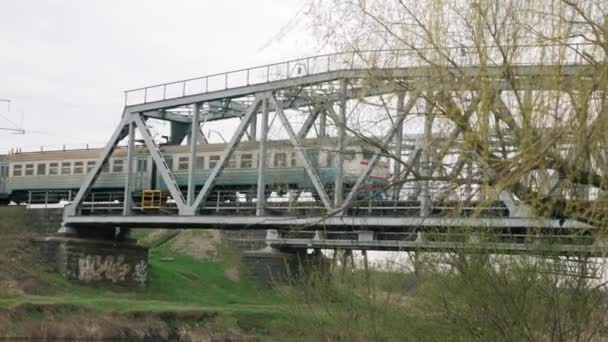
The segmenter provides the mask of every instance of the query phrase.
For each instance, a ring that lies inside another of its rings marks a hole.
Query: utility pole
[[[25,134],[25,130],[19,128],[15,128],[3,127],[0,126],[0,131],[8,131],[15,132],[19,134]],[[11,100],[9,99],[1,99],[0,97],[0,102],[3,102],[7,104],[7,112],[10,112],[11,102]]]

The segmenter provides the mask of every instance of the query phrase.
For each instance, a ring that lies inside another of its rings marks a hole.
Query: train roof
[[[38,161],[60,160],[81,159],[96,159],[103,149],[101,148],[92,148],[90,149],[58,150],[52,151],[21,152],[3,156],[7,159],[13,162]],[[303,146],[320,146],[330,144],[335,147],[336,137],[325,137],[323,138],[311,138],[302,140]],[[189,145],[161,145],[159,146],[161,152],[174,154],[175,153],[183,153],[189,151]],[[199,152],[219,152],[223,151],[226,145],[225,143],[215,143],[211,144],[203,144],[199,145]],[[259,143],[255,142],[243,141],[239,145],[236,150],[247,150],[256,149]],[[274,147],[291,146],[290,140],[273,140],[268,142],[269,147]],[[127,151],[126,146],[120,146],[115,149],[113,153],[113,157],[126,157]],[[140,153],[145,154],[146,150],[144,146],[136,146],[136,153]],[[356,143],[350,139],[349,145]]]

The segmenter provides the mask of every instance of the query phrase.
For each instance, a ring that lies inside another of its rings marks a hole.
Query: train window
[[[286,167],[287,165],[286,160],[286,153],[275,153],[274,156],[274,166],[277,167]]]
[[[226,164],[226,168],[236,168],[236,157],[233,155],[228,161]]]
[[[49,166],[49,175],[55,175],[59,174],[59,163],[50,163]]]
[[[138,159],[137,164],[137,172],[143,172],[147,171],[147,160],[145,159]]]
[[[114,159],[113,162],[112,172],[115,173],[122,173],[124,170],[124,160],[122,159]]]
[[[87,161],[87,173],[90,173],[95,166],[96,162],[91,160],[89,161]]]
[[[294,167],[297,165],[297,156],[296,152],[291,152],[291,166]]]
[[[14,166],[13,164],[13,171],[12,176],[22,176],[22,170],[23,166],[19,164],[15,164]]]
[[[179,157],[178,160],[178,170],[180,171],[184,171],[189,169],[189,157]]]
[[[108,173],[110,170],[110,162],[111,161],[107,160],[102,164],[101,172],[104,173]]]
[[[37,175],[46,175],[46,164],[42,163],[38,164],[37,165]]]
[[[196,160],[196,168],[199,169],[205,169],[205,157],[203,156],[198,156]]]
[[[61,165],[61,174],[63,175],[67,175],[71,173],[71,162],[62,162]]]
[[[214,168],[220,159],[220,157],[218,156],[210,156],[209,159],[209,168],[212,169]]]
[[[171,156],[167,156],[165,157],[164,157],[167,167],[169,170],[173,170],[173,157]]]
[[[34,174],[34,164],[26,164],[25,167],[25,176],[33,176]]]
[[[350,161],[354,160],[356,153],[354,150],[345,150],[343,156],[343,160],[346,161]]]
[[[253,166],[253,155],[251,154],[243,154],[241,155],[240,166],[242,168],[252,168]]]
[[[84,170],[84,162],[80,161],[76,161],[78,162],[74,162],[74,174],[82,174]]]

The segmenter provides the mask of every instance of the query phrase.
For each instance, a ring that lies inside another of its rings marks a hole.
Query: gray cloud
[[[26,135],[0,133],[0,154],[13,147],[31,148],[42,145],[50,147],[71,146],[87,143],[98,145],[105,141],[120,118],[123,102],[122,92],[126,89],[266,63],[313,53],[307,37],[301,29],[291,30],[278,41],[273,41],[273,37],[290,21],[302,6],[303,0],[161,1],[146,0],[130,1],[111,0],[99,1],[57,0],[26,1],[8,0],[0,4],[0,97],[14,100],[10,114],[0,104],[0,114],[18,122],[23,112]],[[0,128],[12,125],[0,118]]]

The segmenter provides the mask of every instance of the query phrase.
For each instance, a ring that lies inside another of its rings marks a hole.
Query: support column
[[[326,128],[327,116],[325,110],[324,110],[320,112],[319,123],[319,137],[326,137]]]
[[[256,215],[260,216],[264,215],[264,210],[266,203],[266,199],[265,190],[266,186],[265,179],[265,174],[268,160],[267,155],[268,122],[269,108],[269,102],[267,98],[262,101],[261,133],[258,152],[258,169],[257,192]]]
[[[118,241],[98,237],[87,237],[52,236],[34,238],[33,242],[39,250],[41,259],[46,262],[57,272],[67,279],[86,284],[105,285],[112,284],[131,287],[141,287],[146,286],[148,270],[148,248],[136,244],[134,240]]]
[[[191,123],[190,155],[189,174],[188,180],[187,199],[187,206],[192,206],[195,198],[195,175],[197,159],[197,149],[199,140],[200,128],[199,116],[200,108],[201,106],[199,102],[193,105],[192,125]]]
[[[296,205],[297,207],[297,203],[301,194],[301,191],[299,190],[291,190],[290,192],[289,190],[288,205],[288,211],[289,213],[293,213],[295,211],[294,208]]]
[[[397,127],[397,131],[395,137],[395,154],[396,158],[394,161],[393,178],[392,180],[394,189],[393,192],[393,200],[399,201],[400,193],[402,186],[400,183],[401,179],[402,148],[403,132],[403,121],[398,119],[405,115],[404,110],[404,93],[400,91],[397,95],[397,119],[396,123]]]
[[[421,184],[420,205],[421,205],[420,212],[420,216],[424,217],[428,216],[431,210],[430,178],[432,174],[431,159],[432,130],[433,122],[433,107],[428,98],[430,94],[427,93],[425,116],[424,133],[421,166],[421,176],[423,180]]]
[[[471,201],[472,199],[473,193],[472,189],[473,171],[473,165],[472,161],[470,157],[468,157],[466,163],[465,173],[466,181],[464,192],[465,192],[465,198],[467,202]]]
[[[249,128],[249,138],[251,142],[255,142],[257,139],[257,113],[254,113]]]
[[[341,83],[340,106],[340,110],[338,114],[338,122],[336,122],[338,133],[338,138],[336,156],[336,162],[335,166],[336,172],[336,176],[334,190],[334,206],[339,207],[342,203],[344,199],[343,189],[344,171],[344,145],[346,125],[347,122],[346,117],[347,93],[346,95],[347,88],[347,84],[346,80],[342,80]]]
[[[128,125],[128,143],[127,152],[125,185],[124,193],[123,206],[123,215],[128,215],[131,213],[132,205],[132,197],[131,193],[133,182],[133,171],[134,153],[135,131],[134,123],[130,122]]]

